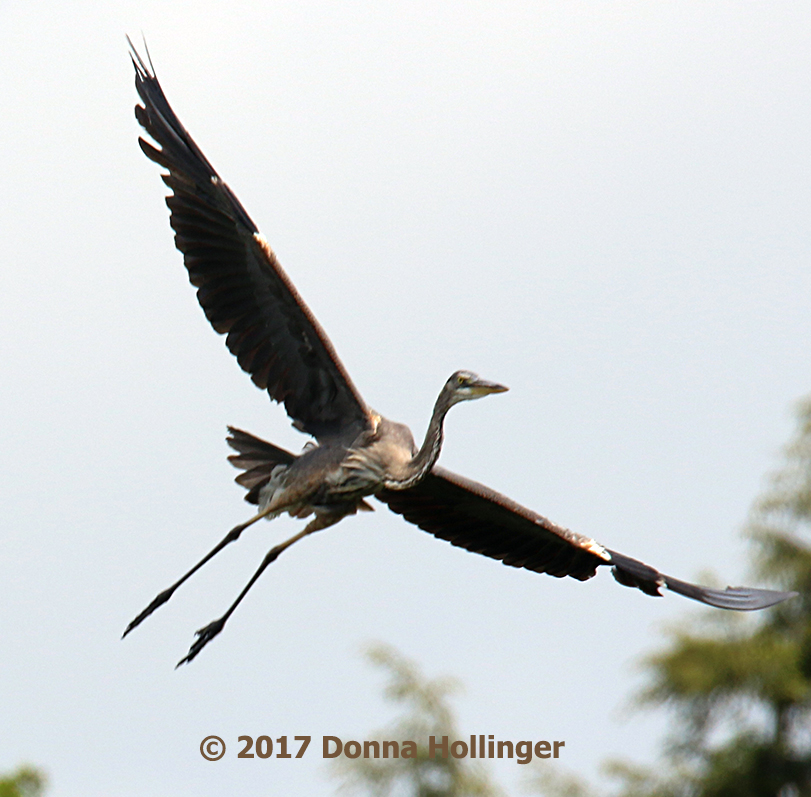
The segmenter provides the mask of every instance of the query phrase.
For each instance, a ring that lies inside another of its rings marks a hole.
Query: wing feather
[[[648,595],[661,596],[661,587],[714,607],[735,610],[754,610],[766,608],[792,597],[798,593],[740,587],[717,590],[674,579],[639,561],[605,548],[594,540],[566,529],[487,487],[436,466],[420,484],[403,491],[383,490],[376,495],[395,512],[420,528],[454,545],[501,561],[505,564],[559,577],[569,576],[581,580],[592,578],[600,565],[610,565],[615,579],[622,585],[639,589]]]
[[[136,119],[159,147],[139,138],[144,154],[169,172],[162,177],[172,193],[167,199],[176,246],[183,253],[185,265],[207,319],[218,333],[227,335],[226,344],[238,362],[260,388],[265,389],[273,400],[283,403],[296,427],[318,438],[353,435],[370,425],[369,411],[324,332],[292,284],[248,214],[199,149],[171,109],[155,75],[133,48],[136,88],[144,104],[135,106]]]
[[[407,490],[384,490],[375,495],[394,511],[424,530],[455,545],[501,561],[505,564],[559,577],[570,576],[579,580],[585,580],[594,576],[599,565],[610,563],[610,556],[595,541],[557,525],[506,497],[484,486],[436,466],[420,484]]]

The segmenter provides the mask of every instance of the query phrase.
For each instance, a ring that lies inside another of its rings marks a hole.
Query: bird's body
[[[241,430],[230,428],[229,444],[237,453],[229,458],[242,472],[236,480],[249,491],[245,499],[258,506],[258,512],[246,522],[235,526],[213,550],[171,587],[158,595],[127,627],[125,635],[171,597],[177,587],[257,520],[283,514],[310,519],[302,531],[269,551],[261,565],[225,615],[197,632],[197,639],[181,663],[191,661],[220,630],[266,567],[296,541],[359,511],[372,509],[365,499],[373,495],[410,522],[451,543],[517,567],[586,581],[601,565],[610,565],[618,582],[658,596],[662,587],[713,606],[730,609],[760,609],[786,599],[790,593],[744,588],[710,589],[674,579],[640,562],[606,548],[590,538],[565,529],[483,485],[434,466],[441,450],[444,418],[454,404],[507,390],[468,371],[456,371],[441,389],[419,448],[409,429],[372,411],[360,396],[327,337],[242,205],[209,163],[171,109],[153,72],[133,49],[137,91],[144,104],[136,106],[136,119],[160,147],[138,139],[144,153],[168,171],[162,178],[173,193],[166,199],[177,244],[205,315],[254,383],[283,405],[296,428],[314,438],[298,456]]]
[[[286,512],[295,517],[306,517],[313,513],[332,523],[359,510],[372,509],[363,499],[384,489],[393,490],[409,489],[421,481],[434,465],[440,453],[444,418],[453,403],[507,390],[503,386],[483,380],[469,372],[460,371],[453,374],[442,389],[434,409],[422,448],[417,448],[412,433],[406,425],[389,420],[370,410],[368,427],[343,439],[327,438],[323,443],[308,445],[299,456],[288,454],[292,459],[288,462],[275,465],[268,474],[267,464],[255,474],[250,471],[243,477],[253,481],[252,488],[261,513],[270,518]]]

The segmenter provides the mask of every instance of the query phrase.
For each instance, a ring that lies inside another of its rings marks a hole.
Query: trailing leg
[[[277,559],[279,555],[293,544],[304,537],[319,530],[326,528],[340,521],[346,515],[335,513],[318,515],[300,532],[279,545],[275,546],[267,553],[258,569],[234,602],[223,616],[196,632],[197,638],[191,647],[188,653],[175,667],[191,662],[209,641],[221,632],[226,622],[251,588],[270,564]]]
[[[170,599],[175,590],[180,586],[198,570],[225,547],[232,542],[238,539],[241,533],[251,525],[272,512],[277,511],[277,507],[272,504],[245,522],[238,525],[231,529],[218,545],[213,549],[189,571],[176,582],[157,596],[126,628],[123,634],[122,639],[158,608]]]

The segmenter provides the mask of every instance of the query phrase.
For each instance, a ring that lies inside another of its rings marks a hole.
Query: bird
[[[161,593],[125,627],[124,637],[167,601],[185,581],[256,521],[285,514],[310,521],[298,533],[270,549],[247,584],[223,615],[196,632],[193,644],[178,665],[190,663],[219,632],[266,568],[293,544],[358,512],[373,509],[366,499],[373,496],[413,525],[457,546],[518,568],[584,581],[595,575],[600,566],[609,566],[618,583],[657,597],[663,588],[711,606],[733,610],[758,610],[780,603],[795,593],[743,587],[715,589],[681,581],[555,523],[490,488],[436,466],[443,440],[443,420],[454,404],[506,391],[507,387],[460,369],[445,382],[434,405],[423,443],[418,448],[407,426],[380,416],[365,403],[324,332],[245,209],[200,150],[169,105],[145,45],[145,61],[128,38],[140,104],[135,105],[136,120],[157,146],[139,136],[140,149],[166,171],[161,177],[171,193],[166,199],[176,243],[207,319],[256,386],[283,405],[295,428],[312,438],[297,455],[239,429],[228,426],[229,461],[241,472],[235,480],[248,491],[244,499],[258,508],[255,515],[231,529],[211,551],[175,583]]]

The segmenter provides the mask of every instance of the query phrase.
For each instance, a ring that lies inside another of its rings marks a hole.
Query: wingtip
[[[789,592],[742,587],[728,587],[724,590],[711,590],[704,588],[704,601],[710,605],[720,608],[743,611],[752,611],[765,609],[779,604],[794,597],[797,597],[799,593],[793,591]]]
[[[728,587],[723,590],[718,590],[691,584],[667,577],[664,584],[669,590],[716,608],[738,611],[755,611],[769,608],[797,596],[798,592],[790,591],[782,591],[745,587]]]
[[[613,565],[612,572],[616,580],[625,586],[637,588],[650,595],[656,596],[661,594],[659,590],[664,587],[672,592],[716,608],[739,611],[753,611],[765,609],[783,602],[798,595],[798,593],[745,587],[728,587],[722,591],[684,581],[662,574],[654,568],[639,561],[610,550]]]
[[[143,48],[146,55],[146,61],[140,54],[129,35],[125,33],[125,37],[129,47],[129,54],[138,77],[143,80],[151,79],[155,79],[155,72],[154,67],[145,37],[142,31]]]

